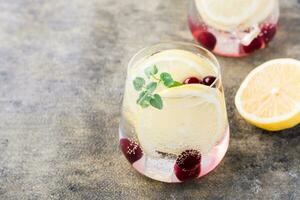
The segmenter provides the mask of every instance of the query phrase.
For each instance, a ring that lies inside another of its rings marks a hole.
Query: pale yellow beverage
[[[137,170],[151,178],[166,182],[177,182],[205,175],[215,167],[222,159],[227,149],[229,136],[227,117],[219,66],[214,56],[204,49],[195,45],[182,43],[165,43],[144,49],[134,56],[128,66],[122,113],[122,118],[120,126],[120,144],[124,154]]]

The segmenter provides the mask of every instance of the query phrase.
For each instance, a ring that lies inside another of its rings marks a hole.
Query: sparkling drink
[[[269,42],[273,39],[276,33],[279,14],[278,0],[195,0],[189,0],[189,9],[188,22],[195,41],[217,54],[225,56],[238,57],[248,55],[256,50],[265,48]]]
[[[120,142],[120,147],[126,158],[138,172],[153,179],[165,182],[180,182],[203,176],[215,168],[220,162],[227,151],[229,139],[229,130],[219,65],[215,57],[205,49],[196,45],[184,43],[162,43],[139,51],[129,62],[119,130]]]

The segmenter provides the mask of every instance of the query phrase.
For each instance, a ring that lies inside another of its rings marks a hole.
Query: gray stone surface
[[[269,133],[256,128],[246,123],[238,114],[233,103],[233,98],[239,85],[248,72],[257,65],[270,59],[281,57],[300,58],[300,5],[295,1],[282,1],[280,28],[275,40],[268,48],[245,58],[238,59],[218,57],[223,69],[224,83],[231,129],[231,138],[230,147],[225,158],[217,169],[203,179],[182,184],[166,184],[151,180],[140,175],[128,164],[118,148],[118,122],[125,78],[126,65],[130,57],[140,48],[157,42],[174,40],[193,41],[186,24],[186,6],[183,0],[153,0],[149,1],[129,0],[118,1],[114,0],[0,0],[0,194],[0,199],[174,199],[300,199],[300,127],[276,133]]]

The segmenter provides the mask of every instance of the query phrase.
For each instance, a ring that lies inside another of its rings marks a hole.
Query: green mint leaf
[[[136,77],[133,82],[133,87],[134,85],[135,90],[140,91],[145,84],[145,80],[144,79],[140,77]]]
[[[150,75],[154,75],[158,73],[158,69],[157,69],[156,65],[152,65],[154,66],[147,67],[144,72],[145,72],[146,76],[149,78],[152,76]]]
[[[163,82],[163,84],[167,87],[171,87],[173,85],[174,81],[170,74],[165,72],[164,72],[160,74],[160,77]]]
[[[150,104],[154,107],[160,110],[163,108],[163,103],[161,98],[160,95],[156,94],[154,94],[150,101]]]
[[[150,103],[149,103],[151,99],[151,97],[147,91],[142,91],[144,92],[141,92],[138,99],[137,100],[137,104],[141,105],[143,108],[148,107]]]
[[[146,87],[147,91],[149,94],[153,93],[155,89],[156,89],[158,84],[155,82],[150,82]]]
[[[144,91],[139,94],[139,98],[137,100],[137,104],[139,104],[144,101],[145,101],[146,98],[148,94],[146,91]]]
[[[169,87],[175,87],[183,85],[182,83],[175,81],[174,81],[172,85]]]

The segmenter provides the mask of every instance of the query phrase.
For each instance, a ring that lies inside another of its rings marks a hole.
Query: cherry
[[[245,53],[251,53],[256,50],[260,49],[263,45],[263,41],[261,37],[257,36],[259,37],[257,37],[247,46],[243,46],[243,49]]]
[[[216,38],[215,37],[212,33],[206,31],[202,31],[201,33],[200,31],[196,37],[196,40],[200,43],[206,48],[209,50],[213,50],[214,49],[217,42]]]
[[[138,144],[134,140],[125,138],[121,138],[123,139],[120,139],[120,147],[122,151],[127,159],[131,164],[140,159],[143,155],[143,153],[141,149]]]
[[[183,181],[195,178],[199,176],[201,169],[200,163],[201,159],[201,156],[199,152],[195,150],[186,150],[179,155],[174,166],[174,172],[177,178],[181,181]]]
[[[207,76],[203,78],[203,84],[209,86],[211,86],[213,84],[216,79],[216,77],[214,76]]]
[[[265,24],[261,29],[259,36],[258,36],[247,46],[243,46],[243,49],[245,53],[251,53],[256,50],[260,49],[265,45],[271,41],[275,35],[277,30],[277,26],[274,24]]]
[[[277,30],[277,26],[274,24],[266,24],[262,27],[261,32],[261,36],[266,43],[268,43],[273,39],[275,35]]]
[[[195,77],[190,77],[186,79],[183,81],[183,84],[202,84],[202,80],[199,79]]]

